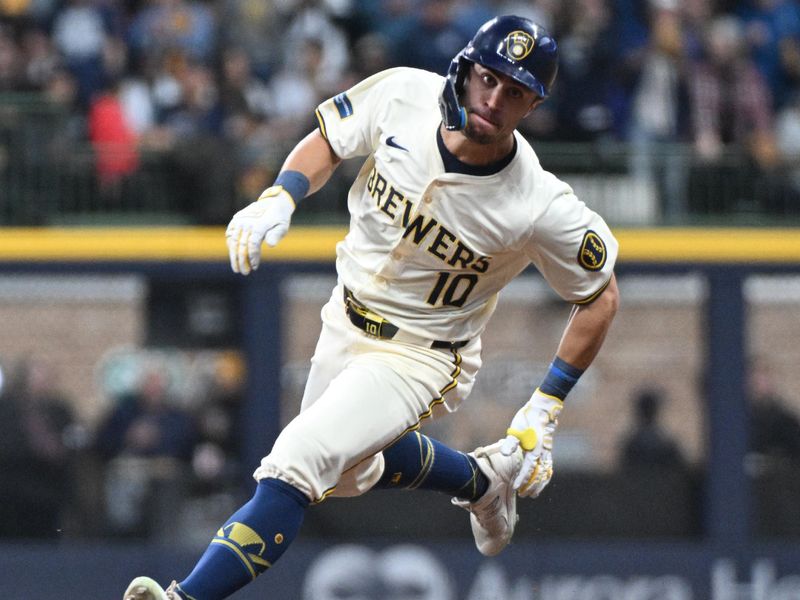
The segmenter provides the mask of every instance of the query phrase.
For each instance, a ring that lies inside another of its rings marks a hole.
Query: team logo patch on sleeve
[[[587,230],[583,238],[578,255],[578,262],[585,270],[596,271],[601,270],[606,263],[607,253],[605,244],[598,234],[591,230]]]
[[[346,93],[341,93],[334,97],[333,101],[338,111],[340,118],[344,119],[352,115],[354,113],[352,104]]]

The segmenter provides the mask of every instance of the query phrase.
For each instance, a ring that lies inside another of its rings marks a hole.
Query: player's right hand
[[[236,213],[231,220],[226,231],[226,238],[232,271],[246,275],[259,267],[261,255],[261,245],[265,240],[268,246],[273,247],[285,236],[289,228],[291,218],[296,206],[292,196],[281,186],[272,186],[263,192],[257,200]]]
[[[508,457],[520,446],[523,452],[523,462],[512,486],[521,497],[537,497],[547,485],[552,477],[553,471],[552,451],[553,437],[558,421],[558,417],[563,407],[562,400],[543,393],[537,388],[530,399],[515,415],[501,447],[501,452]]]

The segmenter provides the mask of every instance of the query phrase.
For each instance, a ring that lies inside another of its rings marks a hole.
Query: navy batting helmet
[[[466,112],[460,105],[458,97],[463,88],[463,82],[470,64],[477,63],[508,76],[534,92],[542,98],[547,97],[558,71],[558,54],[556,42],[543,27],[526,18],[515,16],[499,16],[482,25],[468,45],[452,60],[440,100],[440,106],[445,126],[453,131],[466,127]]]

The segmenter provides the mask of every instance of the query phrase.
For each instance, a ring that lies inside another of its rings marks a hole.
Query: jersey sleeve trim
[[[318,126],[321,133],[325,139],[329,141],[324,119],[324,117],[318,107],[315,111],[315,114],[318,122]]]
[[[611,280],[611,276],[596,292],[595,292],[586,298],[578,301],[573,302],[573,304],[578,305],[585,305],[590,303],[597,299],[608,286]]]

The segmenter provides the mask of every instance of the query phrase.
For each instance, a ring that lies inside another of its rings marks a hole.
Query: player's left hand
[[[523,452],[523,462],[513,484],[514,488],[521,497],[537,497],[548,484],[553,474],[552,449],[554,432],[556,428],[558,416],[564,405],[559,399],[542,393],[537,389],[531,398],[514,416],[500,450],[504,455],[509,456],[520,446]]]
[[[284,190],[282,186],[272,186],[263,192],[257,200],[236,213],[231,220],[226,231],[226,238],[232,271],[246,275],[259,267],[261,255],[261,246],[264,241],[272,248],[286,235],[289,228],[291,216],[295,209],[295,203],[290,194]]]

